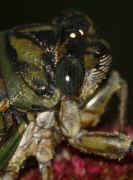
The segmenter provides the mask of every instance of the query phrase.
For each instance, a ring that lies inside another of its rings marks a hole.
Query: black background
[[[122,4],[122,0],[92,0],[68,0],[64,1],[50,0],[35,0],[29,1],[27,0],[15,1],[1,1],[0,10],[0,30],[7,29],[20,24],[24,24],[36,22],[44,22],[49,20],[55,16],[59,14],[60,11],[64,9],[71,8],[77,9],[87,13],[91,17],[95,23],[102,31],[104,38],[110,42],[112,48],[113,58],[113,63],[114,69],[119,70],[122,76],[128,81],[129,87],[129,92],[128,113],[128,119],[133,123],[133,115],[132,111],[133,107],[133,73],[132,59],[133,61],[132,52],[132,43],[131,39],[132,33],[129,32],[132,26],[132,17],[130,13],[132,12],[132,4],[130,9],[129,1],[123,1],[124,4]]]

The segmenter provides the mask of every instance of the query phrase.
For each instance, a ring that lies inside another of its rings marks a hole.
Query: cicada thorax
[[[55,40],[54,36],[54,32],[52,26],[46,25],[31,25],[30,27],[26,26],[2,33],[1,33],[0,37],[0,41],[1,45],[4,42],[3,48],[2,48],[0,53],[3,58],[1,62],[1,71],[6,83],[7,90],[9,99],[11,104],[17,107],[26,109],[41,110],[49,108],[54,106],[58,103],[60,94],[58,90],[54,86],[50,86],[52,80],[53,68],[48,72],[47,60],[44,55],[52,56],[54,52]],[[54,57],[50,58],[50,59],[54,60]]]

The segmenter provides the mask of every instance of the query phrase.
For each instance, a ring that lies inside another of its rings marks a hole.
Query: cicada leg
[[[132,146],[133,142],[131,138],[121,133],[113,133],[94,131],[96,132],[89,132],[81,127],[81,112],[78,107],[77,103],[71,100],[64,100],[61,105],[61,109],[59,119],[60,119],[61,129],[64,135],[67,136],[69,143],[81,151],[88,153],[91,153],[103,156],[112,159],[118,159],[118,160],[122,159],[125,155],[127,153],[130,151],[133,151]]]
[[[49,178],[50,180],[53,177],[52,172],[50,169],[50,162],[53,157],[54,153],[54,143],[55,145],[53,138],[52,133],[55,121],[54,116],[54,112],[43,112],[38,115],[36,120],[35,121],[31,121],[27,127],[19,144],[13,156],[9,162],[8,166],[7,167],[7,171],[10,173],[6,174],[7,175],[12,177],[15,179],[20,169],[23,165],[24,161],[30,156],[35,156],[39,164],[40,169],[42,173],[42,179],[45,180]]]
[[[42,180],[53,180],[54,176],[53,178],[53,172],[51,164],[51,161],[48,162],[43,164],[41,162],[39,166],[42,176]]]
[[[127,100],[128,93],[128,89],[126,81],[121,78],[118,72],[114,71],[111,75],[105,86],[97,92],[93,98],[88,101],[83,109],[82,108],[81,115],[81,124],[84,126],[88,126],[88,125],[92,126],[96,126],[99,123],[101,115],[106,111],[106,108],[111,98],[115,93],[119,96],[120,102],[120,103],[118,106],[119,111],[118,115],[118,119],[117,119],[115,124],[116,126],[116,130],[121,131],[119,132],[124,132],[125,128],[126,120],[126,115],[125,117],[126,112]]]
[[[79,136],[74,137],[71,139],[69,141],[71,145],[83,152],[91,154],[94,154],[106,157],[110,159],[115,159],[119,160],[123,159],[126,154],[127,153],[132,151],[132,142],[131,138],[123,134],[117,133],[111,133],[95,131],[94,132],[80,131],[82,132],[77,135]]]

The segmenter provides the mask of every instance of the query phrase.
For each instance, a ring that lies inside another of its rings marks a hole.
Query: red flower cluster
[[[65,145],[62,145],[58,147],[56,156],[52,163],[54,175],[54,180],[133,180],[133,153],[131,153],[125,157],[125,159],[119,162],[105,159],[97,156],[88,155],[83,154],[69,146]],[[32,169],[21,178],[21,180],[41,180],[41,176],[39,170],[37,169]],[[128,126],[127,131],[128,135],[132,137],[133,139],[133,128]]]
[[[34,168],[24,173],[19,179],[22,180],[42,180],[41,175],[41,174],[38,168]]]
[[[63,157],[63,153],[59,154],[60,158],[54,160],[53,165],[54,176],[54,180],[113,180],[129,180],[129,176],[131,176],[132,178],[130,179],[133,179],[133,154],[132,153],[129,157],[128,155],[125,160],[121,162],[112,161],[110,160],[106,160],[102,158],[98,157],[91,157],[87,155],[83,157],[79,154],[74,151],[69,149],[68,149],[63,150],[68,152],[66,153],[69,153],[69,159],[65,159],[65,157]]]

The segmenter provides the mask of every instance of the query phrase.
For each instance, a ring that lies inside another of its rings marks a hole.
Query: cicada
[[[131,138],[123,133],[125,122],[125,111],[126,107],[128,90],[126,81],[120,75],[117,71],[110,71],[110,66],[112,61],[112,57],[109,44],[101,37],[99,37],[92,20],[85,14],[81,12],[73,10],[68,10],[52,20],[50,24],[31,24],[19,26],[2,32],[0,32],[0,163],[1,179],[7,178],[16,179],[20,169],[23,165],[23,162],[30,156],[35,156],[38,162],[42,175],[42,179],[53,178],[52,171],[49,173],[51,166],[51,161],[56,153],[55,147],[65,140],[72,146],[83,153],[100,155],[109,159],[121,160],[129,152],[133,150],[133,143]],[[114,133],[101,131],[88,131],[86,127],[96,127],[99,123],[103,114],[106,110],[107,105],[111,98],[114,94],[118,95],[120,100],[117,124],[119,131]]]

